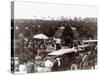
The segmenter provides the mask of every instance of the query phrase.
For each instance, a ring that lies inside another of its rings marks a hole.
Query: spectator
[[[56,61],[53,66],[52,71],[60,71],[61,69],[61,65],[60,58],[57,58]]]
[[[24,64],[20,64],[19,68],[19,72],[22,73],[27,73],[27,71],[25,63]]]
[[[27,67],[26,65],[27,69],[27,73],[31,73],[33,68],[32,69],[33,65],[33,62],[29,60],[27,63]]]
[[[61,49],[61,39],[59,38],[54,38],[54,39],[56,42],[56,50],[57,50]]]
[[[40,69],[41,67],[40,66],[42,62],[42,60],[41,56],[36,55],[38,56],[35,57],[34,68],[34,72],[40,72],[41,70]]]
[[[16,56],[15,61],[15,71],[18,71],[19,69],[19,60]]]
[[[45,59],[43,63],[44,63],[45,71],[47,72],[51,72],[52,71],[53,63],[51,59],[51,57],[50,59],[49,57]]]

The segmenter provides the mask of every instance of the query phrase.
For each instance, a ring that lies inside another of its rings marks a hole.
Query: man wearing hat
[[[60,58],[56,58],[56,61],[53,66],[52,70],[55,71],[60,71],[62,69],[60,68],[61,66]]]

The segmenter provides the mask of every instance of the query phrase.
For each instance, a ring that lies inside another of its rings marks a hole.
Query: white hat
[[[60,60],[60,58],[56,58],[56,60]]]
[[[41,59],[41,57],[40,56],[36,56],[35,59]]]
[[[66,29],[64,28],[66,27],[63,26],[59,27],[59,29]]]

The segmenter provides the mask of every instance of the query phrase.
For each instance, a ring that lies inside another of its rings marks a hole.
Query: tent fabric
[[[33,36],[33,38],[40,39],[47,39],[49,38],[45,35],[41,33],[42,34],[37,34]]]

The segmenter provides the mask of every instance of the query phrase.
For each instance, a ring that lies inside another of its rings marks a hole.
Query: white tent
[[[47,39],[49,38],[45,35],[41,33],[42,34],[37,34],[33,36],[33,38],[40,39]]]

